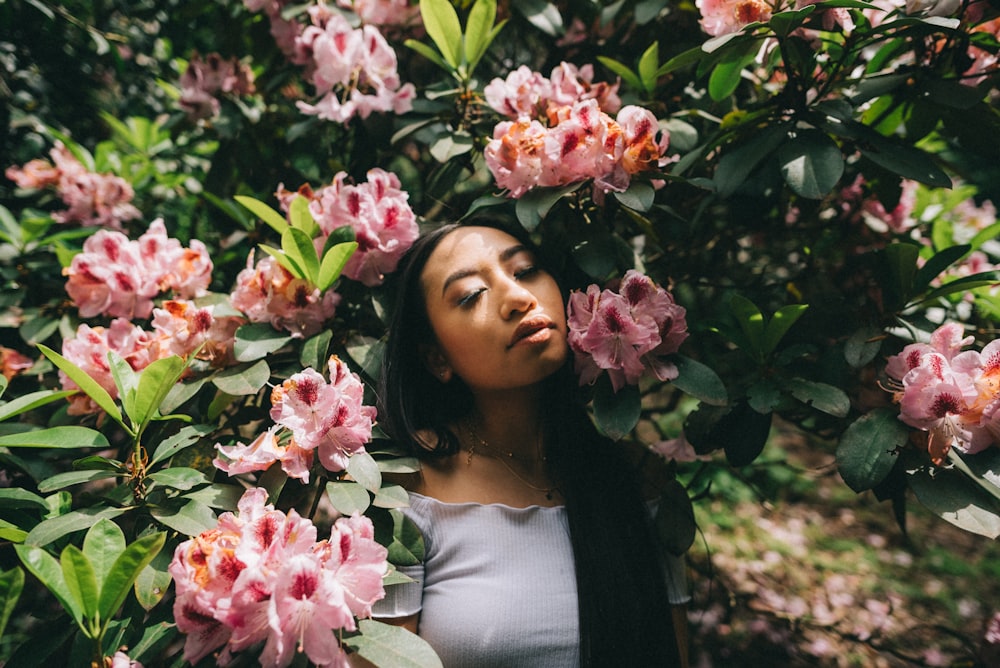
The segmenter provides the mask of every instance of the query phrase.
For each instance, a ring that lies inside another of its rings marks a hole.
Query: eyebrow
[[[456,281],[479,273],[478,269],[467,269],[458,270],[449,275],[445,280],[442,287],[442,295],[444,295],[450,285]],[[500,262],[506,262],[520,253],[525,252],[530,252],[529,248],[522,244],[517,244],[502,251],[499,255]]]

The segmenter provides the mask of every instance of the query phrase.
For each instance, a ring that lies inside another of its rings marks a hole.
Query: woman
[[[684,610],[669,603],[684,603],[683,584],[668,587],[666,582],[683,578],[681,568],[664,569],[646,505],[618,446],[599,436],[575,395],[576,383],[570,367],[563,293],[552,275],[542,268],[528,242],[498,227],[448,225],[423,236],[406,255],[397,274],[399,292],[383,368],[380,416],[386,432],[422,460],[422,472],[407,484],[412,502],[407,512],[424,534],[427,556],[421,568],[406,570],[416,582],[392,587],[374,615],[416,631],[435,648],[446,666],[539,666],[683,666]]]

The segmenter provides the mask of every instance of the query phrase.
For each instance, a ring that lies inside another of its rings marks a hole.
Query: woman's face
[[[568,353],[564,302],[560,290],[552,276],[538,267],[533,253],[508,233],[488,227],[463,227],[455,230],[443,238],[428,259],[421,277],[428,318],[437,341],[425,351],[425,364],[443,382],[457,375],[474,391],[515,389],[535,384],[553,373],[563,364]]]

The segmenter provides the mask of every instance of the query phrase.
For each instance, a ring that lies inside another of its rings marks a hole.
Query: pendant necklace
[[[546,500],[552,500],[557,487],[541,487],[531,483],[520,474],[508,463],[508,459],[512,460],[516,459],[516,455],[512,452],[498,450],[492,446],[484,439],[479,434],[473,425],[471,420],[466,420],[466,427],[473,440],[473,442],[469,449],[467,460],[467,464],[471,464],[477,444],[481,445],[485,448],[501,456],[496,457],[507,470],[524,485],[534,490],[545,494]],[[542,461],[545,461],[546,457],[542,456]]]

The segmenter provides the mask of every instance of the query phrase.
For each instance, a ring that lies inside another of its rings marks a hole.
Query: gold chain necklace
[[[546,500],[552,500],[557,487],[541,487],[534,484],[527,480],[520,474],[508,463],[507,459],[516,460],[516,455],[512,452],[499,450],[495,448],[479,435],[471,420],[465,422],[470,435],[474,439],[469,449],[467,460],[467,464],[471,464],[472,459],[475,453],[476,442],[491,451],[506,457],[495,457],[507,470],[524,485],[534,490],[545,494]],[[545,461],[544,455],[541,460]]]

